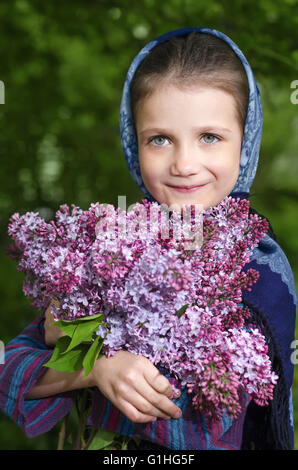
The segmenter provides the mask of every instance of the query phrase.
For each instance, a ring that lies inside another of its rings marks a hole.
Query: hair
[[[183,89],[198,85],[220,89],[232,95],[236,104],[236,115],[243,132],[247,112],[249,96],[249,87],[246,72],[239,58],[229,45],[224,40],[212,35],[195,31],[186,35],[173,37],[155,46],[140,64],[134,75],[130,85],[131,107],[134,126],[136,131],[136,120],[138,108],[141,101],[151,95],[157,87],[166,84],[171,84]]]

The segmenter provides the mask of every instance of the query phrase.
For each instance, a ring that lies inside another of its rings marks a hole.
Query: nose
[[[175,176],[187,176],[198,173],[200,164],[199,160],[199,156],[197,154],[197,148],[196,150],[186,143],[183,143],[177,147],[173,152],[171,165],[170,172]]]

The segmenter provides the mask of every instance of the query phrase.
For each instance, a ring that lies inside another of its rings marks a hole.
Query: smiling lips
[[[170,187],[179,192],[185,193],[189,193],[194,192],[199,189],[206,185],[204,184],[202,185],[184,186],[177,186],[167,185]]]

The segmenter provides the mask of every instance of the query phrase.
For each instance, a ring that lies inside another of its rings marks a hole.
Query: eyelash
[[[148,140],[148,143],[152,143],[153,140],[157,138],[161,138],[168,139],[166,136],[162,135],[156,135],[152,137]],[[209,133],[204,133],[202,137],[205,136],[209,136],[214,137],[219,141],[222,139],[213,134]],[[205,141],[206,145],[211,145],[217,142],[207,143]],[[153,146],[159,147],[163,147],[163,145],[155,145]]]

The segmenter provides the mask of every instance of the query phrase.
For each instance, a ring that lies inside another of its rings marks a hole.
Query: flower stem
[[[93,427],[91,431],[87,441],[83,449],[84,450],[88,450],[89,446],[91,443],[95,435],[98,430],[96,427]]]
[[[84,389],[82,395],[82,403],[81,408],[79,411],[79,419],[78,430],[74,448],[76,450],[80,450],[81,448],[81,444],[84,439],[83,440],[83,436],[85,421],[85,410],[87,398],[88,389]]]
[[[59,433],[57,450],[63,450],[64,447],[64,443],[66,434],[66,426],[68,415],[66,415],[62,421],[61,427]]]

